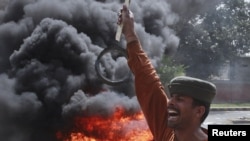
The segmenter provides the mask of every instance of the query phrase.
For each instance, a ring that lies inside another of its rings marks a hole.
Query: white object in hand
[[[123,27],[123,23],[122,23],[119,25],[118,26],[116,33],[115,39],[118,41],[120,41],[121,36]],[[129,6],[130,2],[130,0],[125,0],[124,4],[127,6]]]

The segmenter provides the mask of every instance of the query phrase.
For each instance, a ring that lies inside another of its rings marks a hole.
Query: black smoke
[[[133,113],[141,111],[134,95],[133,79],[128,83],[117,86],[109,86],[102,82],[97,76],[94,67],[95,62],[99,54],[103,49],[113,45],[124,48],[125,44],[124,39],[118,44],[114,39],[115,32],[117,27],[116,23],[117,13],[121,7],[123,1],[115,0],[5,0],[0,11],[0,119],[0,139],[6,141],[56,141],[55,135],[57,130],[64,129],[71,123],[71,117],[78,115],[108,115],[114,112],[116,105],[124,106],[124,109]],[[179,13],[172,11],[172,5],[166,0],[132,0],[130,8],[134,13],[136,22],[135,27],[144,49],[152,60],[153,63],[156,67],[166,49],[175,51],[179,43],[179,39],[174,32],[169,26],[176,24],[180,18]],[[122,67],[114,61],[109,61],[111,67]],[[181,1],[183,6],[185,6],[185,1]],[[120,62],[126,63],[126,59]]]

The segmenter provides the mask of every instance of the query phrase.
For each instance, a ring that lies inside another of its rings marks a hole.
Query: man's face
[[[188,127],[192,126],[194,122],[197,123],[197,119],[199,122],[199,115],[197,114],[200,114],[199,106],[197,107],[192,106],[193,100],[191,97],[183,95],[173,94],[168,103],[168,126],[171,128],[175,129],[179,129]]]

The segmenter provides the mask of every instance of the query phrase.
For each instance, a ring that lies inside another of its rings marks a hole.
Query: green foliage
[[[182,65],[176,64],[173,59],[172,61],[171,58],[170,58],[165,55],[164,54],[162,61],[161,60],[161,64],[157,69],[157,71],[160,77],[162,83],[165,84],[169,82],[170,80],[176,76],[183,75],[185,74],[185,67]]]
[[[211,76],[218,76],[220,67],[227,61],[233,60],[237,56],[250,52],[250,35],[248,32],[250,28],[250,4],[242,0],[223,0],[221,3],[214,7],[211,7],[210,10],[203,13],[201,13],[182,26],[182,28],[179,27],[178,35],[181,40],[179,48],[175,58],[179,63],[183,64],[188,67],[186,70],[186,74],[191,76],[198,77],[203,79],[207,79]]]

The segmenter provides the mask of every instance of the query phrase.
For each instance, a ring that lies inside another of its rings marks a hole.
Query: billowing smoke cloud
[[[223,0],[167,0],[171,6],[173,11],[178,14],[181,18],[185,18],[187,20],[193,16],[197,13],[204,12],[210,9],[210,7],[216,5],[214,4],[218,4],[218,3]]]
[[[116,28],[117,13],[121,7],[122,1],[112,0],[8,0],[0,12],[0,85],[0,139],[6,141],[56,141],[55,132],[70,122],[69,118],[78,115],[95,115],[97,114],[106,116],[113,113],[116,105],[122,106],[126,110],[130,112],[138,112],[140,109],[135,97],[132,79],[129,83],[116,86],[109,86],[103,83],[97,76],[94,67],[97,57],[103,49],[111,46],[115,46],[125,48],[125,43],[123,39],[119,44],[114,39]],[[135,27],[144,49],[148,54],[155,66],[157,66],[165,50],[170,50],[175,51],[179,43],[179,39],[174,32],[169,26],[176,24],[180,18],[179,13],[172,11],[173,5],[166,0],[132,0],[130,8],[134,13],[136,23]],[[183,7],[190,5],[185,1],[180,1]],[[114,62],[110,61],[111,66],[121,67]],[[203,1],[193,0],[200,5]]]

